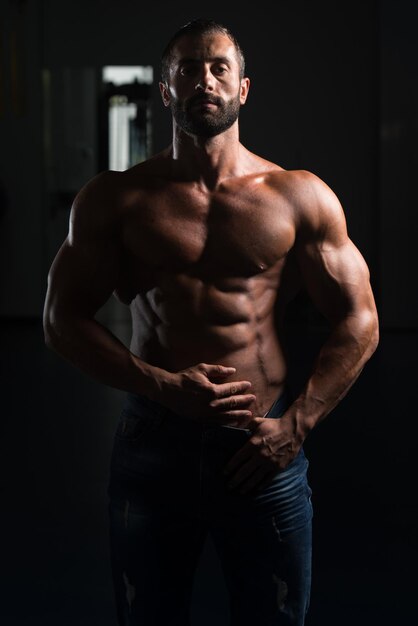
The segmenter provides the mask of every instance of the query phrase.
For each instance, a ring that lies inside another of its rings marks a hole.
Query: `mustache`
[[[210,94],[198,93],[190,98],[187,103],[188,108],[192,106],[196,103],[203,102],[208,102],[214,104],[218,106],[222,106],[223,102],[221,98],[215,96]]]

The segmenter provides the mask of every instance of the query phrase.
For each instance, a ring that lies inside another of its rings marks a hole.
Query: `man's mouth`
[[[194,106],[206,107],[210,108],[215,107],[217,107],[217,104],[211,101],[202,100],[194,104]]]
[[[192,99],[189,104],[190,107],[197,107],[210,108],[219,106],[219,100],[215,98],[208,97],[204,97],[200,96],[200,97]]]

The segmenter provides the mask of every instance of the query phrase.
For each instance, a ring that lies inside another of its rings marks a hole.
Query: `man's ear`
[[[161,80],[159,83],[159,87],[164,106],[168,107],[170,103],[170,95],[168,85],[166,81],[162,82]]]
[[[240,101],[241,105],[245,104],[248,95],[250,84],[250,79],[246,77],[241,80],[240,93]]]

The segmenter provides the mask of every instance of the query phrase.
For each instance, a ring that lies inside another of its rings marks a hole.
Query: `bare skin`
[[[163,152],[125,172],[100,173],[79,192],[72,209],[69,234],[51,267],[43,321],[47,344],[81,369],[107,385],[146,396],[195,421],[251,428],[252,436],[227,465],[231,486],[245,492],[262,488],[296,456],[310,430],[332,410],[351,387],[378,344],[378,320],[366,262],[348,237],[343,210],[333,191],[315,175],[305,171],[288,171],[249,152],[239,141],[238,122],[211,138],[185,131],[173,117],[173,144]],[[168,82],[159,84],[164,105],[171,106],[174,100],[182,105],[201,93],[190,109],[195,119],[219,116],[222,102],[245,104],[250,80],[241,77],[233,43],[225,35],[213,34],[196,38],[182,37],[176,45]],[[288,371],[281,341],[280,320],[288,303],[303,285],[332,328],[303,391],[280,420],[263,417],[284,388]],[[130,350],[94,319],[96,313],[113,293],[132,308],[133,335]]]

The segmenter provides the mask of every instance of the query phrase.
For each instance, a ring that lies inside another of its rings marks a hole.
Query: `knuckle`
[[[193,374],[187,371],[183,371],[181,375],[181,379],[182,385],[186,387],[186,388],[192,385],[193,385],[194,381]]]
[[[219,393],[216,387],[213,385],[209,383],[205,386],[208,395],[210,398],[215,400],[219,397]]]

